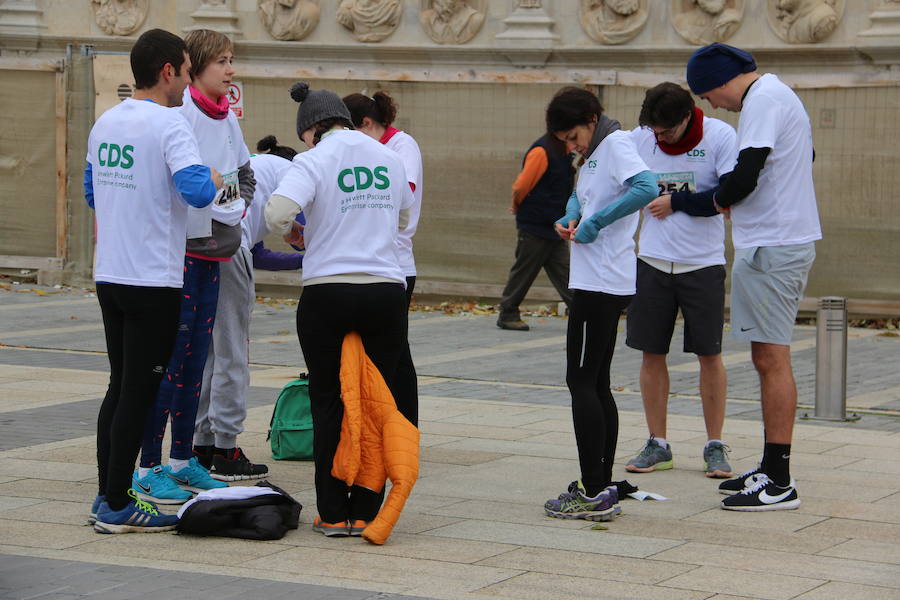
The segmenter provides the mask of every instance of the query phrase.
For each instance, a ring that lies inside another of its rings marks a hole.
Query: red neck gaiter
[[[213,119],[220,120],[227,117],[229,109],[229,104],[227,96],[221,96],[216,103],[209,98],[192,85],[189,85],[191,97],[196,105],[209,117]]]
[[[692,149],[699,144],[703,137],[703,119],[704,115],[701,109],[695,106],[693,110],[692,116],[684,135],[680,141],[674,144],[669,144],[657,138],[657,143],[660,149],[667,154],[672,155],[677,155],[682,154]]]
[[[400,131],[392,126],[388,126],[379,141],[382,144],[386,144],[394,135]]]

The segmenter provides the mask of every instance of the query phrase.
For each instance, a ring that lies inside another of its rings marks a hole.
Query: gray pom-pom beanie
[[[332,118],[343,118],[352,123],[349,110],[337,94],[328,90],[310,90],[307,82],[297,82],[290,89],[291,98],[300,104],[298,109],[296,126],[298,138],[305,131],[318,122]]]

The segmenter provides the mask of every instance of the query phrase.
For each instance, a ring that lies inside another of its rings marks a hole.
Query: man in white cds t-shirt
[[[659,196],[645,208],[640,234],[636,294],[628,309],[626,345],[643,352],[639,383],[650,436],[638,454],[625,465],[628,472],[644,473],[674,468],[672,448],[666,439],[669,380],[667,358],[679,310],[684,322],[683,351],[696,354],[699,364],[699,388],[707,437],[702,453],[706,477],[728,478],[733,477],[722,438],[725,415],[727,378],[721,355],[725,297],[724,217],[715,210],[712,199],[722,177],[733,170],[736,154],[736,131],[725,122],[704,115],[688,91],[675,83],[664,82],[646,91],[639,118],[640,127],[631,132],[638,153],[656,177]]]
[[[732,274],[732,331],[736,338],[751,340],[753,363],[759,374],[765,435],[764,455],[760,467],[720,484],[719,491],[730,496],[722,501],[722,509],[748,511],[794,509],[800,504],[794,480],[790,475],[789,462],[797,393],[790,362],[790,342],[797,311],[815,255],[815,241],[822,238],[811,169],[814,158],[810,120],[799,97],[773,74],[757,74],[755,59],[746,51],[716,42],[695,51],[687,65],[687,79],[692,91],[718,108],[741,113],[737,134],[739,152],[736,166],[713,198],[721,213],[731,214],[735,256]]]

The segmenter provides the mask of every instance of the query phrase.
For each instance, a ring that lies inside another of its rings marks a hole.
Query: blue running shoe
[[[189,460],[189,465],[176,472],[172,471],[170,466],[166,466],[164,469],[168,477],[183,490],[197,493],[213,489],[223,488],[230,486],[227,482],[214,479],[211,477],[209,471],[201,465],[197,457],[195,456]]]
[[[159,504],[175,505],[184,503],[193,497],[191,493],[180,488],[171,480],[162,466],[157,465],[144,477],[140,479],[138,470],[133,474],[132,483],[132,488],[140,499]]]
[[[96,522],[97,512],[101,503],[105,502],[105,495],[97,495],[94,500],[92,504],[91,511],[88,518],[87,524],[92,525]]]
[[[99,505],[94,530],[99,533],[110,534],[126,533],[130,532],[151,533],[174,530],[179,520],[176,515],[170,515],[160,514],[154,505],[139,499],[137,493],[132,489],[128,489],[128,495],[134,499],[121,510],[113,511],[105,500]]]

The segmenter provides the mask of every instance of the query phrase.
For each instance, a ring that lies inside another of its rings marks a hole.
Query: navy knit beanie
[[[694,52],[688,62],[686,76],[689,87],[696,96],[725,84],[739,74],[751,72],[756,70],[756,64],[752,55],[748,52],[732,46],[716,42],[700,48]]]

